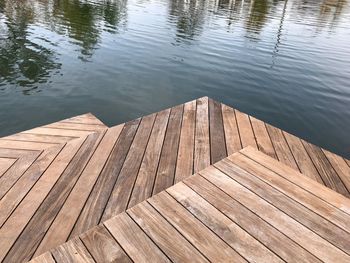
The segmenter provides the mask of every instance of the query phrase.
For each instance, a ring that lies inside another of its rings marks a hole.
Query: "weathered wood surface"
[[[57,263],[76,262],[289,262],[350,262],[350,233],[348,225],[350,218],[350,200],[270,157],[251,147],[247,147],[167,189],[60,246],[37,258],[33,262],[49,262],[53,258]]]
[[[198,172],[247,146],[251,146],[291,167],[296,177],[306,176],[345,196],[350,196],[350,165],[348,160],[320,148],[237,110],[204,97],[199,99],[107,129],[102,123],[90,114],[80,116],[0,139],[0,210],[0,259],[6,262],[26,260],[39,255],[94,227],[100,223],[116,215]],[[66,182],[67,186],[56,186],[60,182]],[[69,175],[74,171],[76,175]],[[47,207],[51,208],[44,212]]]

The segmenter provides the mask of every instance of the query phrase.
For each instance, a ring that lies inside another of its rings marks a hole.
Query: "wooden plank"
[[[347,188],[348,192],[350,192],[350,168],[347,164],[344,158],[341,157],[329,151],[322,149],[322,150],[326,156],[333,168],[336,172],[346,188]]]
[[[53,248],[66,241],[90,193],[108,158],[112,149],[116,142],[124,126],[123,124],[112,128],[107,131],[101,141],[101,142],[82,173],[72,191],[52,224],[48,230],[35,253],[34,257],[39,255]]]
[[[175,200],[165,192],[162,192],[147,201],[163,216],[188,240],[207,258],[211,261],[218,262],[223,262],[229,258],[234,258],[236,262],[245,262],[247,261],[233,249],[230,247],[221,239],[207,228],[203,223],[198,220]]]
[[[53,146],[58,145],[55,143],[47,143],[35,142],[19,141],[15,141],[3,139],[0,139],[0,146],[1,148],[14,149],[28,150],[35,151],[41,151]]]
[[[35,134],[23,133],[19,133],[5,137],[3,138],[7,140],[20,141],[34,142],[45,143],[52,143],[52,142],[60,144],[65,143],[73,139],[79,138],[77,137],[58,136],[52,135]]]
[[[229,172],[228,166],[231,166],[230,172],[242,173],[248,178],[243,182],[248,182],[253,188],[260,187],[262,191],[258,190],[254,191],[268,201],[273,202],[275,206],[310,229],[317,233],[329,242],[348,253],[350,252],[350,232],[346,222],[350,221],[350,216],[334,207],[310,193],[286,180],[282,177],[242,155],[240,154],[230,159],[235,164],[242,168],[248,172],[243,172],[229,164],[226,165],[226,159],[220,165],[220,169],[226,168],[225,172]],[[253,176],[257,176],[260,180],[256,180],[255,184],[251,183],[250,179],[254,180]],[[279,196],[277,200],[272,196]],[[261,179],[266,184],[260,182]],[[304,208],[307,206],[310,210]],[[262,194],[260,193],[266,191]]]
[[[210,135],[210,144],[211,158],[211,162],[212,164],[226,157],[227,157],[227,153],[226,148],[224,130],[223,123],[223,119],[221,109],[221,104],[211,99],[209,99],[209,113]]]
[[[170,113],[170,108],[157,114],[157,116],[150,137],[146,150],[132,193],[128,207],[132,207],[140,202],[145,200],[152,195],[153,186],[158,166],[160,156],[165,136],[168,121]]]
[[[10,158],[18,159],[22,157],[24,157],[24,155],[31,154],[40,154],[41,151],[22,150],[18,149],[12,149],[0,148],[0,157],[3,158]]]
[[[224,128],[225,136],[226,147],[228,155],[230,155],[242,149],[242,146],[238,128],[234,109],[226,105],[222,104],[222,112]]]
[[[59,263],[75,262],[79,263],[92,263],[96,262],[94,260],[80,239],[76,238],[74,238],[61,246],[52,250],[52,254],[56,262]]]
[[[262,244],[250,235],[238,225],[234,223],[228,218],[204,199],[201,197],[190,188],[181,182],[165,190],[171,195],[188,210],[198,219],[235,250],[249,262],[283,262],[281,259]]]
[[[349,256],[323,239],[312,231],[282,212],[273,205],[267,202],[246,188],[215,168],[211,167],[202,171],[199,173],[208,180],[224,191],[236,200],[258,215],[266,221],[310,252],[322,261],[335,262],[346,262],[350,260]]]
[[[164,254],[141,229],[126,213],[123,213],[109,220],[104,223],[107,228],[133,261],[136,262],[143,262],[147,257],[147,261],[152,262],[170,262],[168,258]]]
[[[350,160],[344,158],[345,161],[348,165],[350,168]]]
[[[175,183],[181,181],[189,176],[193,174],[193,169],[194,147],[195,128],[196,110],[196,101],[192,101],[184,105],[184,110],[181,131],[177,161],[176,166],[175,179]]]
[[[295,161],[293,154],[292,154],[286,141],[281,130],[274,127],[268,124],[266,124],[267,129],[273,144],[279,161],[298,171],[299,171],[299,169]]]
[[[240,152],[248,157],[253,160],[258,160],[259,163],[273,171],[277,173],[281,176],[289,181],[310,192],[316,195],[332,205],[345,212],[350,215],[350,200],[342,195],[331,190],[308,178],[301,179],[299,173],[289,167],[285,165],[281,165],[277,166],[275,160],[251,148],[245,148]]]
[[[6,171],[0,178],[0,198],[3,198],[4,196],[9,190],[18,180],[33,163],[40,155],[43,152],[39,151],[37,152],[32,152],[28,154],[24,155],[15,162],[11,167],[11,168]]]
[[[269,135],[266,128],[265,123],[251,116],[250,115],[250,119],[253,129],[256,138],[258,149],[264,153],[272,157],[273,158],[277,159],[277,156],[272,143]]]
[[[140,118],[136,120],[126,123],[118,139],[117,143],[113,149],[109,158],[90,195],[74,227],[70,236],[76,236],[99,224],[112,190],[123,164],[140,122]]]
[[[61,122],[77,123],[95,125],[100,125],[104,126],[106,125],[91,113],[87,113],[85,114],[84,114],[76,116],[60,121]]]
[[[300,139],[293,135],[286,132],[282,132],[286,140],[298,166],[302,174],[307,176],[312,179],[320,183],[320,184],[324,184],[323,181],[309,156],[302,144]]]
[[[31,134],[47,135],[58,136],[77,137],[82,137],[87,136],[92,133],[91,131],[87,131],[71,130],[60,129],[48,128],[38,127],[40,128],[36,128],[22,132],[22,133]]]
[[[319,214],[323,217],[334,223],[338,226],[346,230],[350,233],[350,227],[348,224],[344,224],[345,221],[350,221],[350,215],[335,207],[330,204],[322,199],[285,179],[278,174],[255,162],[250,159],[244,155],[240,154],[233,156],[231,156],[227,159],[229,160],[257,177],[277,189],[281,192],[297,201],[307,207],[311,210]],[[276,162],[276,166],[279,166],[280,164]],[[223,159],[223,163],[227,162]]]
[[[56,147],[52,147],[43,152],[41,156],[35,161],[34,165],[30,166],[29,168],[6,193],[5,195],[1,195],[0,206],[0,226],[2,226],[6,220],[13,211],[26,195],[48,167],[53,161],[60,152],[64,146],[63,145]],[[0,193],[5,193],[4,189],[0,186]]]
[[[17,159],[4,158],[0,157],[0,177],[17,161]]]
[[[106,129],[106,127],[101,125],[88,124],[72,123],[60,122],[56,122],[58,123],[54,123],[47,125],[41,127],[46,128],[61,129],[68,130],[87,131],[94,132],[98,132]]]
[[[342,194],[347,197],[350,197],[350,194],[346,188],[336,172],[325,155],[320,148],[305,141],[302,141],[305,148],[313,162],[321,177],[326,186]]]
[[[24,229],[6,256],[3,262],[18,262],[30,259],[34,253],[41,240],[64,203],[67,197],[80,175],[83,169],[93,153],[101,138],[101,134],[97,133],[93,133],[87,137],[84,143],[57,182]],[[21,254],[17,252],[21,250]]]
[[[209,127],[209,117],[208,98],[204,97],[197,100],[196,121],[195,141],[194,164],[194,172],[199,171],[210,165],[210,150]]]
[[[113,237],[103,225],[99,225],[81,235],[80,238],[89,252],[97,263],[112,262],[120,262],[127,263],[132,262],[120,246]]]
[[[250,120],[248,115],[237,110],[235,110],[235,114],[240,135],[242,146],[243,147],[251,146],[255,148],[258,148],[255,138],[252,126],[251,125]]]
[[[30,261],[32,263],[56,263],[51,253],[49,252],[47,252],[43,254]]]
[[[156,194],[174,184],[174,182],[176,163],[178,151],[180,137],[181,127],[183,112],[183,105],[180,105],[172,108],[169,119],[167,130],[165,136],[164,143],[161,154],[154,187],[153,194]]]
[[[128,213],[133,219],[143,230],[172,261],[179,262],[208,262],[196,248],[195,248],[174,228],[147,202],[143,202],[128,210]]]
[[[153,114],[148,116],[143,117],[139,127],[124,163],[113,189],[110,197],[101,219],[102,222],[126,210],[133,186],[135,182],[137,174],[139,170],[142,160],[149,138],[155,119],[156,115]]]
[[[2,259],[13,244],[42,202],[50,191],[58,179],[66,168],[68,164],[79,149],[86,138],[81,138],[69,142],[61,152],[54,162],[45,172],[37,183],[22,202],[19,205],[6,222],[0,229],[0,236],[5,238],[0,238],[0,256]]]
[[[235,200],[201,176],[197,175],[185,180],[184,183],[196,192],[242,228],[272,251],[278,255],[284,260],[288,262],[321,262],[317,258],[265,221],[257,215]]]

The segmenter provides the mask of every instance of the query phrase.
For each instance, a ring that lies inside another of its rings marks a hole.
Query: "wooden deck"
[[[2,138],[0,138],[0,195],[1,201],[8,192],[16,183],[24,174],[32,174],[35,172],[44,171],[50,164],[58,154],[61,149],[70,141],[79,138],[84,137],[95,132],[99,132],[107,129],[107,127],[95,117],[90,114],[85,114],[51,124],[40,127]],[[22,192],[24,188],[17,188],[16,191]],[[1,217],[6,216],[1,208]],[[4,222],[0,220],[0,226]],[[32,186],[26,185],[30,188]]]
[[[349,198],[350,182],[350,161],[304,141],[283,131],[227,106],[205,97],[107,129],[102,123],[90,114],[73,118],[0,139],[0,261],[9,262],[18,262],[31,259],[71,239],[133,206],[160,192],[236,152],[247,146],[255,148],[300,172],[294,174],[298,180],[307,177]]]
[[[311,180],[302,176],[292,169],[250,147],[228,157],[143,202],[112,218],[34,260],[33,262],[132,262],[148,262],[268,262],[350,262],[350,200]]]

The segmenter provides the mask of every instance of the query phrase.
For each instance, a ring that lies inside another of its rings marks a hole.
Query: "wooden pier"
[[[232,108],[205,97],[110,128],[90,114],[82,115],[0,139],[0,261],[7,262],[27,261],[38,256],[37,262],[64,262],[114,262],[113,260],[137,261],[154,256],[159,261],[184,261],[184,256],[191,256],[192,261],[219,261],[233,257],[234,261],[255,261],[257,256],[270,261],[293,259],[297,261],[328,261],[349,260],[350,230],[346,224],[350,211],[350,161]],[[224,178],[228,184],[238,188],[236,193],[214,180]],[[202,209],[213,211],[212,217],[205,217]],[[300,231],[298,237],[292,236],[291,229]],[[240,182],[238,178],[245,179],[245,175],[253,180]],[[255,233],[257,223],[263,232]],[[172,245],[179,241],[179,251]],[[218,194],[218,200],[210,200],[215,196],[214,192]],[[228,199],[230,207],[222,206]],[[165,238],[172,244],[162,244]],[[267,208],[259,212],[251,209]],[[317,244],[325,249],[315,249]],[[145,249],[150,251],[145,258]],[[178,220],[171,216],[177,214]],[[194,223],[190,228],[188,222]]]
[[[247,148],[224,159],[194,175],[118,215],[98,226],[37,258],[33,262],[57,262],[223,262],[350,262],[350,225],[350,200],[305,177],[288,167],[248,146]]]

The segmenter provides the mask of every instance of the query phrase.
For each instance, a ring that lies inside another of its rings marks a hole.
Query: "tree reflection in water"
[[[40,26],[44,25],[45,30],[49,30],[68,37],[71,41],[80,48],[80,53],[79,58],[84,61],[89,61],[97,48],[103,31],[114,34],[118,32],[119,28],[126,25],[126,0],[120,1],[108,0],[96,3],[77,0],[50,1],[42,0],[38,1],[32,0],[12,0],[10,1],[0,1],[0,88],[4,89],[7,84],[10,84],[21,87],[24,94],[29,94],[37,89],[38,84],[48,83],[52,76],[59,73],[61,66],[59,55],[59,50],[55,50],[55,45],[49,38],[43,39],[36,36],[32,37],[33,26],[40,24]]]
[[[55,43],[61,39],[52,40],[46,33],[47,32],[64,37],[68,44],[73,46],[72,50],[82,62],[92,61],[95,51],[100,48],[104,33],[109,34],[116,34],[127,29],[127,17],[128,13],[127,0],[92,0],[88,1],[78,0],[5,0],[0,2],[0,87],[19,86],[25,94],[36,89],[41,84],[50,82],[51,77],[59,73],[62,67],[60,43]],[[172,27],[175,27],[175,42],[179,45],[190,45],[194,40],[199,39],[211,22],[224,18],[227,24],[228,30],[233,30],[236,26],[244,30],[244,37],[251,41],[259,41],[261,33],[270,22],[279,23],[276,27],[275,34],[276,43],[272,51],[274,60],[277,55],[283,32],[283,22],[287,16],[298,21],[307,21],[311,24],[316,22],[316,34],[325,29],[332,31],[336,26],[346,4],[346,0],[332,0],[314,1],[297,0],[288,2],[285,0],[168,0],[168,18]],[[142,5],[146,6],[154,0],[143,1]],[[43,37],[38,37],[37,32],[42,32]],[[128,4],[134,6],[135,2]],[[239,22],[243,25],[235,25]]]

